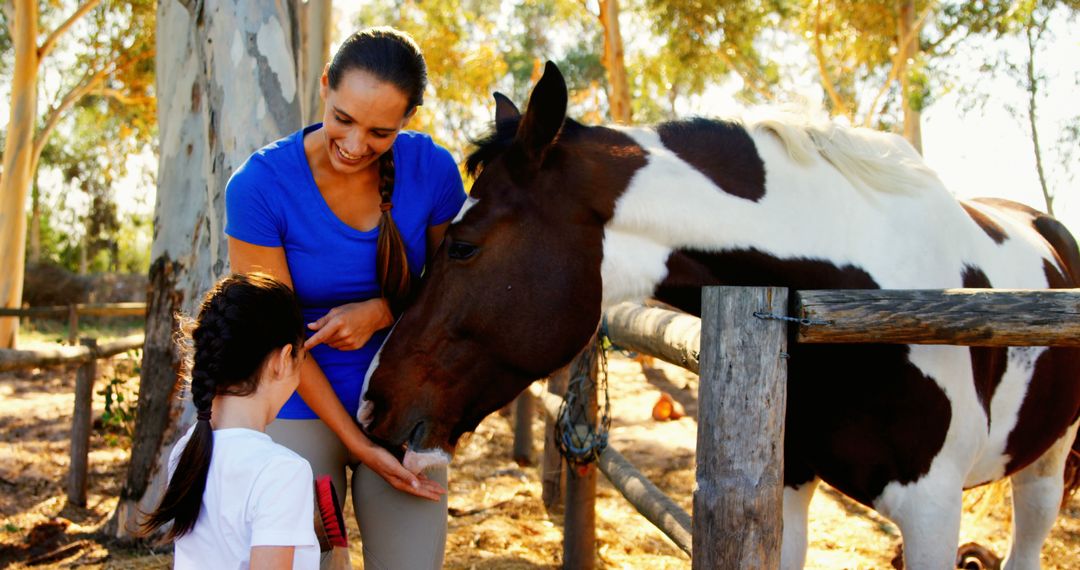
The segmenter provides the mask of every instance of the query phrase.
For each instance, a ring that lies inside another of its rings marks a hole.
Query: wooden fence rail
[[[42,318],[49,317],[62,318],[68,316],[73,307],[78,316],[144,316],[146,309],[146,303],[138,302],[130,303],[92,304],[76,304],[64,306],[31,307],[15,309],[9,308],[0,308],[0,317],[37,317]]]
[[[21,350],[0,349],[0,372],[29,368],[55,366],[65,364],[81,364],[77,372],[72,419],[69,473],[67,484],[68,503],[80,506],[86,506],[89,442],[92,426],[92,404],[93,388],[97,374],[97,360],[140,348],[144,345],[144,335],[133,335],[100,344],[96,339],[82,339],[80,346],[57,346],[53,348],[45,348]]]
[[[146,302],[130,302],[128,303],[92,304],[72,304],[65,306],[52,306],[30,307],[16,309],[10,308],[0,308],[0,317],[49,318],[61,318],[66,316],[68,320],[68,343],[73,346],[78,344],[79,316],[115,317],[128,316],[145,316],[146,310]]]

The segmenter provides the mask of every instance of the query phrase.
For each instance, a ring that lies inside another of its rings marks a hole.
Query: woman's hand
[[[362,463],[381,477],[397,490],[419,497],[438,502],[447,491],[437,482],[429,479],[422,473],[415,475],[403,467],[399,461],[388,451],[379,446],[372,444],[360,454],[352,454],[354,459],[359,459]]]
[[[313,323],[308,324],[308,328],[317,332],[306,340],[304,347],[309,349],[319,344],[324,343],[338,350],[356,350],[363,346],[375,332],[393,324],[393,317],[385,300],[379,298],[348,304],[333,308],[325,315]]]

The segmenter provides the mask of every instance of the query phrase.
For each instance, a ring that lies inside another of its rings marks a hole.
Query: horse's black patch
[[[991,419],[991,401],[1005,373],[1007,362],[1007,349],[999,347],[969,347],[973,376],[977,396],[986,414],[988,429]],[[973,266],[965,265],[962,275],[963,288],[992,288],[991,282],[982,270]]]
[[[925,476],[944,441],[951,418],[951,407],[943,390],[908,361],[909,347],[901,345],[790,345],[787,421],[785,436],[785,485],[794,486],[809,481],[814,473],[846,494],[869,506],[890,482],[911,483]],[[700,316],[700,286],[705,285],[739,285],[782,286],[801,289],[828,288],[880,288],[867,272],[855,266],[839,266],[820,259],[782,259],[752,249],[720,252],[677,251],[668,258],[669,275],[656,291],[656,298]]]
[[[1008,236],[1002,227],[983,213],[960,200],[959,204],[972,219],[995,243],[999,244],[1004,243]]]
[[[862,269],[849,265],[839,267],[829,261],[807,258],[781,259],[755,249],[706,252],[695,250],[677,250],[670,255],[667,261],[668,275],[653,294],[659,299],[694,314],[700,314],[700,287],[710,285],[749,286],[782,286],[797,289],[824,289],[833,288],[878,289],[879,285]]]
[[[750,136],[742,126],[732,122],[712,120],[698,118],[685,121],[669,122],[657,125],[656,130],[663,144],[681,159],[706,176],[727,193],[756,202],[765,195],[765,172],[763,163]]]

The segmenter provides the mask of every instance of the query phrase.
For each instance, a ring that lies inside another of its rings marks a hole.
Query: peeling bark
[[[300,127],[300,109],[293,41],[297,32],[291,2],[259,3],[223,0],[184,3],[179,0],[163,0],[158,4],[157,62],[160,157],[151,258],[156,261],[151,276],[146,339],[139,398],[148,400],[146,411],[140,401],[131,468],[109,530],[116,537],[132,537],[137,527],[136,513],[153,510],[165,490],[167,457],[173,444],[195,416],[189,402],[175,397],[179,358],[173,339],[176,310],[193,316],[208,287],[228,271],[227,244],[224,234],[224,189],[231,174],[256,149]]]

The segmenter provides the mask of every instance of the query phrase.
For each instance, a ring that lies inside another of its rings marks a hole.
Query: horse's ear
[[[493,95],[496,103],[495,118],[496,123],[501,123],[505,121],[515,121],[520,119],[521,115],[520,111],[511,100],[500,92],[494,92]]]
[[[517,132],[517,139],[523,143],[527,151],[534,160],[542,157],[544,151],[554,140],[561,129],[566,116],[568,97],[567,87],[564,78],[554,63],[547,61],[544,73],[533,90],[524,116]]]

